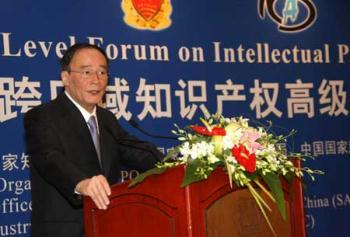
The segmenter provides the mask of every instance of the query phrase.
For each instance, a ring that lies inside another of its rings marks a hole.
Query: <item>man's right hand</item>
[[[99,175],[80,181],[77,185],[75,191],[82,195],[91,197],[95,204],[99,209],[107,209],[107,204],[108,206],[110,202],[108,197],[111,193],[111,190],[107,180],[103,175]]]

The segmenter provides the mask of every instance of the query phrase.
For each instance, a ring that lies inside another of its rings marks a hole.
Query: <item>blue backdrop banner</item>
[[[314,156],[316,160],[303,164],[312,168],[325,171],[325,175],[317,177],[317,183],[306,179],[307,187],[304,192],[305,220],[309,237],[350,236],[350,174],[347,170],[350,166],[349,152],[350,148],[349,104],[350,81],[350,2],[346,0],[331,1],[297,0],[267,0],[243,1],[233,0],[211,1],[131,0],[86,0],[36,1],[2,0],[0,4],[0,186],[0,236],[29,236],[31,205],[28,156],[23,141],[23,115],[33,107],[55,98],[62,88],[58,61],[68,47],[78,42],[89,42],[104,48],[111,62],[110,77],[104,105],[114,113],[126,130],[142,139],[150,139],[130,126],[127,121],[134,119],[151,134],[170,136],[175,123],[181,126],[196,123],[207,113],[221,113],[226,117],[243,116],[265,123],[272,120],[275,132],[286,134],[293,128],[299,132],[285,144],[286,150]],[[178,143],[159,139],[151,139],[164,152]],[[123,179],[137,175],[135,171],[123,171]]]

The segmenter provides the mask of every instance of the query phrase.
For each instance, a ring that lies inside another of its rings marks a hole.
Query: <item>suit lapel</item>
[[[63,93],[58,97],[58,101],[62,109],[62,114],[63,120],[66,124],[67,129],[71,129],[74,133],[79,135],[79,140],[77,141],[83,144],[86,144],[86,151],[82,155],[86,156],[86,159],[93,159],[91,160],[94,164],[96,161],[96,165],[99,166],[98,158],[92,138],[85,120],[78,108],[74,105],[64,93]]]
[[[106,126],[108,126],[107,121],[101,112],[99,107],[97,107],[97,116],[99,125],[100,139],[101,156],[101,160],[103,165],[103,170],[105,175],[108,175],[110,170],[111,164],[112,161],[110,156],[109,155],[111,147],[108,146],[109,142],[110,143],[109,139],[110,135],[108,131],[106,130]]]

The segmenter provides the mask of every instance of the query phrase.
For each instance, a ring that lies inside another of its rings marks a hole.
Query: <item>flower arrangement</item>
[[[294,177],[302,178],[307,173],[314,181],[314,174],[321,174],[324,172],[317,170],[312,170],[306,167],[294,167],[291,157],[299,159],[305,159],[299,154],[293,154],[287,155],[285,151],[279,144],[286,141],[287,137],[294,134],[295,131],[290,132],[287,136],[279,135],[275,135],[270,132],[271,124],[267,127],[261,126],[254,127],[249,124],[249,120],[243,117],[233,118],[226,118],[220,115],[211,115],[207,120],[200,119],[204,126],[192,125],[182,129],[175,125],[177,129],[173,131],[181,142],[181,144],[173,149],[157,167],[136,177],[129,186],[132,186],[140,182],[149,175],[162,173],[169,168],[181,165],[185,165],[186,169],[182,185],[183,186],[205,179],[219,166],[223,167],[226,171],[231,186],[246,187],[250,191],[274,235],[276,236],[275,232],[267,216],[266,211],[271,209],[257,191],[257,187],[267,194],[277,205],[282,216],[286,221],[286,212],[281,182],[280,177],[282,176],[289,180]]]

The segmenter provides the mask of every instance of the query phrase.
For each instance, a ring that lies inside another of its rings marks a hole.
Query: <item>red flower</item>
[[[210,132],[206,127],[202,126],[197,126],[191,125],[192,130],[202,135],[209,136],[225,136],[226,134],[226,133],[225,129],[218,127],[214,127]]]
[[[231,151],[232,155],[236,158],[237,162],[241,165],[250,173],[254,173],[256,166],[256,157],[254,153],[250,154],[249,153],[245,146],[241,145],[237,146],[234,146]]]

